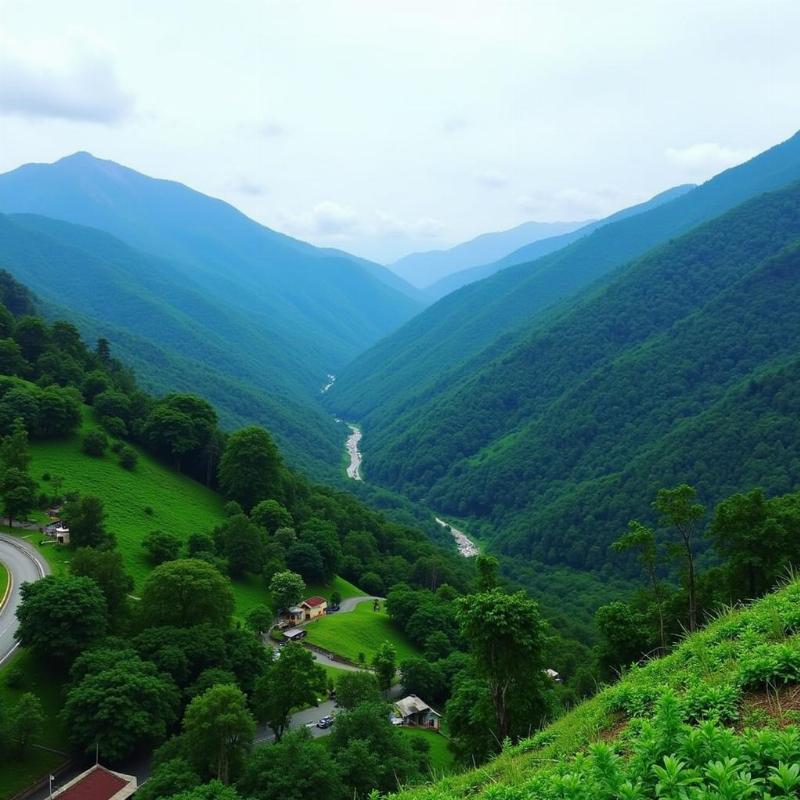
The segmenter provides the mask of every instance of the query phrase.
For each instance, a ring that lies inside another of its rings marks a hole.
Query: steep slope
[[[484,362],[526,336],[526,327],[540,324],[541,313],[558,301],[569,298],[588,285],[659,244],[669,240],[759,194],[778,188],[800,178],[800,134],[739,166],[726,171],[701,186],[655,208],[605,226],[565,248],[530,263],[509,267],[482,281],[470,284],[440,300],[352,363],[341,375],[329,398],[332,407],[346,417],[363,420],[367,429],[382,429],[406,409],[422,410],[424,404],[451,390],[458,374],[474,374]],[[505,342],[498,338],[511,333]]]
[[[291,338],[306,355],[305,364],[318,372],[319,380],[419,310],[418,303],[377,278],[374,270],[366,270],[360,261],[338,251],[322,250],[271,230],[251,220],[231,206],[174,182],[154,179],[109,161],[98,160],[87,153],[78,153],[52,164],[28,164],[0,177],[0,212],[34,213],[104,230],[141,250],[168,259],[174,267],[168,275],[173,282],[191,278],[194,284],[246,313],[258,315],[256,322],[278,338]]]
[[[745,798],[783,798],[796,796],[797,776],[790,767],[800,759],[800,730],[797,726],[798,676],[800,672],[800,637],[799,633],[800,583],[795,581],[745,608],[725,612],[704,630],[690,635],[669,655],[628,670],[617,684],[606,688],[530,738],[504,748],[503,753],[485,765],[392,796],[400,800],[513,800],[621,798]]]
[[[490,276],[508,267],[533,261],[563,248],[603,226],[641,213],[678,197],[696,187],[692,184],[684,184],[665,191],[655,196],[648,201],[619,211],[606,218],[590,223],[570,232],[536,241],[526,245],[494,262],[477,266],[454,273],[438,281],[426,289],[426,295],[432,300],[436,300],[466,285]]]
[[[775,433],[771,440],[781,448],[781,461],[762,470],[757,456],[734,448],[746,461],[735,468],[730,457],[709,463],[705,454],[684,462],[682,474],[676,476],[674,459],[662,464],[667,440],[683,425],[696,421],[712,439],[742,426],[735,398],[740,398],[741,413],[752,420],[753,409],[743,402],[764,371],[779,371],[800,353],[800,182],[760,197],[646,255],[560,313],[538,331],[418,414],[398,421],[398,428],[370,433],[365,437],[368,474],[426,499],[442,510],[487,520],[498,544],[508,553],[589,569],[603,565],[607,546],[624,525],[623,512],[602,496],[618,479],[627,478],[626,506],[646,509],[656,488],[671,480],[705,481],[707,502],[715,501],[731,490],[744,488],[738,480],[755,477],[770,492],[785,489],[800,455],[800,444]],[[764,396],[754,423],[760,431],[778,423],[783,411]],[[630,467],[635,462],[639,481],[632,486]]]
[[[299,342],[267,333],[258,320],[213,299],[187,277],[174,281],[175,268],[170,262],[143,254],[100,231],[32,215],[0,216],[0,263],[53,307],[53,317],[65,306],[87,336],[111,339],[118,354],[133,365],[147,389],[163,392],[177,388],[197,392],[218,405],[228,427],[256,421],[270,428],[286,451],[290,462],[315,474],[340,460],[342,433],[316,401],[320,389],[317,376]]]
[[[530,221],[504,231],[486,233],[447,249],[413,253],[402,258],[390,265],[390,270],[418,288],[426,288],[453,273],[495,261],[524,246],[543,239],[561,235],[586,226],[587,222],[561,222],[543,223]]]

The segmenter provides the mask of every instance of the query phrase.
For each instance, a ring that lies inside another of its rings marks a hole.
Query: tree
[[[136,800],[159,800],[176,795],[183,791],[195,789],[202,782],[199,774],[186,757],[179,756],[168,760],[156,765],[151,776],[136,792]]]
[[[12,338],[0,338],[0,374],[7,375],[18,375],[23,374],[26,364],[19,346]]]
[[[44,352],[47,346],[48,334],[47,328],[42,318],[27,315],[18,319],[15,328],[13,337],[19,346],[23,356],[30,364],[34,363]]]
[[[215,780],[206,784],[183,791],[168,798],[168,800],[243,800],[234,788],[229,786],[225,786],[222,782]]]
[[[791,562],[797,548],[789,543],[791,537],[776,512],[776,503],[767,500],[760,488],[745,494],[735,494],[722,501],[716,508],[709,532],[717,552],[726,559],[730,577],[730,590],[735,599],[755,598],[769,590],[784,568]]]
[[[221,459],[218,472],[220,485],[225,495],[229,498],[238,501],[246,511],[252,509],[259,501],[280,496],[282,492],[281,462],[277,448],[268,433],[261,428],[253,426],[234,432],[229,438]]]
[[[262,604],[254,607],[247,615],[246,621],[249,628],[258,634],[263,634],[269,631],[272,626],[274,617],[272,611],[268,606]]]
[[[2,497],[5,515],[8,519],[9,526],[13,525],[13,520],[23,518],[35,507],[37,484],[28,473],[15,467],[9,467],[4,470],[0,476],[0,497]]]
[[[470,676],[466,676],[457,682],[451,698],[446,704],[445,712],[453,748],[461,761],[472,765],[486,761],[498,748],[499,744],[496,738],[496,720],[491,695],[485,680]]]
[[[70,543],[72,547],[102,547],[107,546],[114,540],[105,528],[106,515],[102,500],[98,497],[89,495],[66,503],[62,511],[62,518],[70,531]]]
[[[335,761],[340,767],[344,781],[352,796],[365,797],[374,789],[387,793],[397,789],[398,785],[409,782],[419,777],[424,766],[425,759],[412,749],[408,739],[390,724],[387,705],[383,703],[362,703],[352,710],[338,715],[329,740],[329,749]]]
[[[102,431],[96,429],[88,432],[84,437],[82,445],[82,450],[87,454],[94,457],[102,457],[108,446],[108,439]]]
[[[233,671],[239,686],[249,696],[254,691],[256,680],[264,674],[270,662],[270,653],[252,632],[244,628],[236,628],[225,632],[226,663],[229,669]]]
[[[327,800],[344,800],[351,795],[344,789],[337,764],[325,748],[316,743],[305,727],[288,733],[277,743],[258,747],[250,759],[244,774],[239,783],[240,790],[254,800],[306,800],[310,798],[323,798]]]
[[[70,664],[78,654],[105,635],[108,619],[108,611],[106,601],[97,584],[91,578],[76,576],[48,576],[36,582],[23,584],[20,589],[22,600],[16,612],[20,625],[14,636],[21,645],[29,648],[40,658],[62,664]]]
[[[105,597],[109,612],[113,615],[123,607],[127,596],[134,588],[133,578],[125,572],[122,555],[114,550],[99,550],[89,547],[84,547],[76,550],[70,563],[70,568],[73,575],[82,576],[92,579],[98,586]]]
[[[324,692],[326,684],[326,676],[324,670],[315,661],[312,654],[300,645],[295,643],[290,643],[281,648],[281,655],[268,666],[266,672],[256,683],[253,704],[257,718],[271,727],[279,741],[289,722],[291,710],[296,707],[318,705],[318,696]]]
[[[401,682],[406,692],[427,698],[429,702],[441,699],[444,687],[444,679],[440,668],[425,658],[415,656],[404,660],[400,665]]]
[[[317,548],[309,542],[300,541],[291,545],[286,554],[286,560],[289,568],[302,576],[304,580],[313,583],[324,583],[326,579],[326,572],[321,554]]]
[[[276,614],[283,609],[287,609],[298,603],[305,589],[305,584],[301,576],[294,572],[287,570],[276,573],[269,582],[269,591],[272,597],[272,602],[273,608]]]
[[[165,457],[171,457],[174,461],[176,468],[180,471],[182,459],[188,454],[193,453],[199,454],[206,446],[214,434],[217,422],[216,412],[207,402],[193,395],[185,394],[170,394],[158,401],[152,408],[145,421],[142,432],[145,440],[156,452]]]
[[[377,680],[372,673],[365,671],[343,671],[336,681],[336,699],[339,706],[347,710],[351,710],[364,702],[380,702],[382,699]]]
[[[203,561],[195,559],[183,559],[164,563],[154,569],[146,579],[142,592],[140,605],[142,617],[150,626],[173,626],[185,628],[204,623],[224,629],[229,627],[234,603],[229,581],[212,566]]]
[[[227,519],[224,524],[215,530],[215,540],[217,544],[217,551],[227,560],[229,574],[233,577],[240,577],[247,572],[257,574],[262,570],[264,558],[265,534],[243,514],[238,514]]]
[[[480,592],[490,591],[498,586],[497,574],[499,563],[497,559],[493,556],[485,554],[480,554],[475,558],[475,563],[478,574],[478,578],[477,585]]]
[[[120,466],[129,471],[133,471],[137,465],[138,459],[138,455],[134,449],[127,445],[123,445],[118,452],[118,459]]]
[[[661,582],[658,576],[658,568],[659,564],[658,551],[654,531],[635,520],[631,520],[628,526],[628,531],[610,545],[615,552],[636,551],[640,562],[650,583],[657,609],[659,621],[659,638],[662,651],[667,649],[664,613],[664,599]]]
[[[0,465],[5,468],[14,468],[23,472],[28,473],[31,458],[29,450],[28,433],[21,418],[16,418],[13,422],[9,434],[0,440]]]
[[[85,752],[93,752],[97,744],[103,759],[116,761],[131,753],[138,745],[158,743],[164,739],[175,718],[180,697],[178,690],[168,678],[157,673],[154,665],[137,658],[127,658],[122,662],[88,674],[68,691],[63,713],[70,739],[75,746]]]
[[[512,733],[511,705],[522,691],[535,696],[541,691],[541,676],[544,666],[544,652],[546,625],[540,614],[537,603],[520,592],[509,595],[495,589],[461,598],[457,602],[457,617],[462,635],[468,643],[479,675],[486,680],[495,712],[497,740],[502,741]]]
[[[81,419],[81,398],[78,392],[70,387],[63,389],[56,386],[50,386],[43,390],[39,399],[39,417],[36,432],[38,436],[50,438],[64,437],[72,433],[79,426]]]
[[[146,552],[148,561],[153,565],[157,566],[163,563],[176,560],[178,558],[182,542],[180,538],[174,534],[159,530],[155,530],[148,533],[142,540],[142,546]]]
[[[258,502],[249,514],[252,522],[267,531],[268,533],[273,534],[281,527],[292,527],[294,523],[290,512],[282,505],[272,498]]]
[[[339,607],[341,604],[342,598],[340,592],[335,590],[331,593],[330,598],[330,602],[332,606]]]
[[[696,490],[685,483],[671,489],[662,488],[658,492],[652,507],[659,513],[661,524],[668,525],[676,530],[680,537],[681,543],[677,552],[682,552],[682,559],[684,563],[688,596],[688,620],[690,632],[696,630],[697,620],[696,574],[695,568],[694,539],[698,522],[705,513],[704,507],[696,501]]]
[[[10,714],[8,727],[12,743],[16,750],[17,755],[24,758],[31,743],[40,734],[46,719],[42,705],[37,696],[29,692],[21,695]]]
[[[390,689],[393,683],[396,670],[396,649],[388,642],[383,642],[377,649],[372,658],[371,664],[376,674],[379,687],[386,692]]]
[[[651,641],[645,619],[627,603],[617,601],[599,607],[595,615],[595,623],[603,641],[599,646],[599,656],[602,663],[606,668],[615,669],[637,661],[651,649]]]
[[[237,774],[242,765],[245,755],[250,749],[255,731],[255,722],[248,709],[245,695],[235,685],[216,685],[192,700],[185,712],[182,725],[188,748],[193,760],[200,764],[225,785],[229,782],[232,776]]]

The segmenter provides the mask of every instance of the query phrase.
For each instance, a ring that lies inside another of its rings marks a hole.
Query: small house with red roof
[[[97,764],[72,780],[52,794],[53,800],[125,800],[133,795],[137,789],[137,781],[135,777],[111,771]]]
[[[288,610],[287,615],[288,623],[294,626],[306,622],[314,621],[320,617],[325,615],[327,608],[327,602],[324,597],[318,596],[312,596],[293,607]]]

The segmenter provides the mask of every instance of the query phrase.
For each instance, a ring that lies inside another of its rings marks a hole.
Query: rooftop
[[[412,694],[404,698],[397,700],[395,704],[401,715],[405,718],[414,714],[429,711],[438,716],[438,712],[435,711],[416,695]]]
[[[303,602],[309,606],[314,607],[327,603],[326,598],[319,596],[312,596]]]
[[[59,800],[124,800],[134,794],[138,785],[135,777],[113,772],[99,765],[95,765],[68,783],[62,788],[54,793],[53,797]]]

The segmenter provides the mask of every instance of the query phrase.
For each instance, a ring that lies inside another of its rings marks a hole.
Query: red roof
[[[326,602],[325,598],[320,596],[313,596],[304,601],[304,603],[312,607],[318,606]]]
[[[110,772],[102,766],[96,765],[78,780],[57,796],[59,800],[109,800],[116,794],[128,786],[129,782]]]

